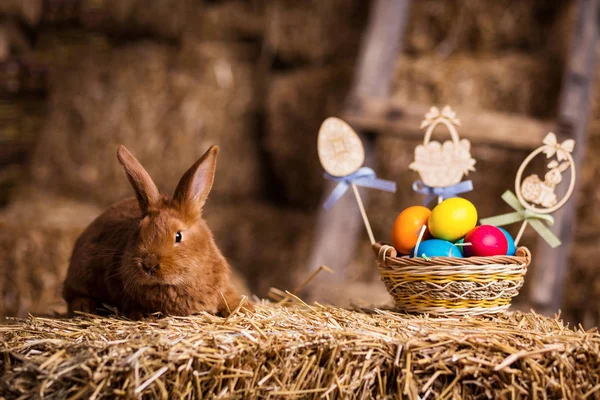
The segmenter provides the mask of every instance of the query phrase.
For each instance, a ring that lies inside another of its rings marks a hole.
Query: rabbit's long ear
[[[148,211],[149,207],[158,202],[160,198],[159,192],[155,184],[145,169],[133,155],[129,152],[125,146],[119,145],[117,152],[117,156],[119,161],[123,167],[134,190],[141,209],[144,214]]]
[[[187,170],[181,179],[175,191],[174,199],[182,205],[194,205],[200,208],[203,206],[209,194],[213,184],[215,175],[217,156],[220,149],[216,146],[211,146],[203,156]]]

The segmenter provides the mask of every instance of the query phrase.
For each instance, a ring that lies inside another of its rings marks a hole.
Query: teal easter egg
[[[507,253],[506,255],[510,256],[514,256],[516,253],[516,248],[514,240],[510,234],[504,229],[500,227],[497,228],[501,231],[502,231],[506,238],[508,243],[508,248]]]
[[[430,239],[421,242],[418,246],[416,257],[455,257],[462,258],[463,256],[459,248],[452,243],[444,240],[438,239]],[[411,253],[411,257],[415,257],[414,250]]]

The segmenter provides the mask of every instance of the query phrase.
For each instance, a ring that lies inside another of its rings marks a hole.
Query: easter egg
[[[460,198],[450,198],[443,201],[432,210],[429,220],[428,228],[433,237],[453,242],[463,237],[476,226],[478,218],[477,211],[474,205],[466,199]]]
[[[508,244],[508,249],[506,253],[506,255],[510,256],[514,256],[516,253],[516,246],[514,240],[510,234],[504,229],[500,227],[498,227],[504,234],[507,240]]]
[[[462,258],[463,255],[456,245],[450,242],[444,240],[436,239],[430,239],[421,242],[418,247],[416,257],[455,257]],[[410,257],[415,257],[414,248]]]
[[[414,248],[416,244],[423,225],[427,224],[431,212],[428,208],[421,206],[413,206],[402,211],[397,217],[394,223],[392,231],[392,242],[394,246],[400,253],[407,254]],[[427,230],[424,235],[425,240],[429,235]]]
[[[500,255],[506,255],[508,248],[508,242],[503,232],[497,227],[490,225],[481,225],[471,230],[465,237],[465,243],[471,243],[471,245],[464,248],[465,255],[470,256],[479,256],[484,257]]]

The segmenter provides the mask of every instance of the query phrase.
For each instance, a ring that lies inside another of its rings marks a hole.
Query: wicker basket
[[[433,257],[428,260],[420,258],[398,257],[394,247],[381,243],[377,243],[373,245],[382,279],[399,309],[404,311],[442,315],[469,315],[492,314],[506,310],[510,305],[511,299],[516,296],[524,281],[524,277],[531,260],[531,254],[526,247],[519,247],[515,256],[471,257],[467,258]]]

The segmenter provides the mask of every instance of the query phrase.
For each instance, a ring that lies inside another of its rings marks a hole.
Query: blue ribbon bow
[[[461,193],[465,193],[473,190],[472,180],[463,181],[459,183],[452,186],[444,187],[431,187],[424,184],[422,180],[418,180],[413,183],[413,190],[418,193],[426,195],[423,205],[427,205],[439,197],[443,199],[454,197]]]
[[[371,168],[363,167],[352,174],[341,177],[335,177],[327,173],[324,174],[324,178],[339,183],[324,203],[324,208],[329,209],[339,200],[352,184],[359,186],[373,188],[389,192],[396,192],[396,183],[394,182],[377,178],[375,173]]]

